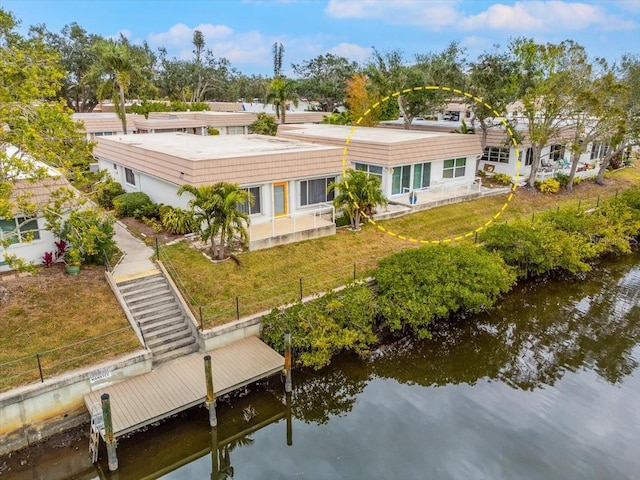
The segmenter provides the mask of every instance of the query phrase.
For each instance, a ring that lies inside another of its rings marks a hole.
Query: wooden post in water
[[[287,445],[291,447],[293,443],[292,438],[292,423],[291,406],[292,394],[289,392],[285,393],[286,399],[286,427]]]
[[[289,394],[292,390],[292,383],[291,370],[292,366],[291,349],[291,334],[289,330],[287,330],[284,337],[285,345],[285,357],[284,361],[285,375],[285,392]]]
[[[218,457],[218,436],[217,427],[211,427],[211,443],[210,447],[211,453],[212,471],[211,478],[213,480],[219,480],[220,476],[220,471]]]
[[[105,441],[107,450],[108,462],[108,467],[111,472],[118,470],[118,461],[116,451],[116,442],[114,437],[110,404],[110,398],[108,393],[101,394],[101,400],[105,433]]]
[[[209,420],[211,428],[217,426],[216,406],[216,401],[213,383],[211,361],[211,356],[207,354],[204,358],[205,366],[205,372],[207,391],[206,407],[209,411]]]

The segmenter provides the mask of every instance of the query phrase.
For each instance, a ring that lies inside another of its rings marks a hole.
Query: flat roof
[[[394,129],[387,129],[371,127],[356,127],[355,129],[351,126],[320,124],[302,124],[300,125],[284,125],[283,134],[302,135],[306,135],[331,139],[340,139],[346,141],[348,137],[352,141],[358,141],[370,143],[387,144],[394,144],[409,141],[413,141],[451,135],[456,135],[443,132],[417,131]]]
[[[117,143],[195,161],[264,155],[271,155],[281,153],[323,151],[333,151],[337,147],[307,143],[301,141],[254,134],[248,135],[234,135],[204,136],[182,133],[167,133],[118,135],[98,138],[99,143]]]

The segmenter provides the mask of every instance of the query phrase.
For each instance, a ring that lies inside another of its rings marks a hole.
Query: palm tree
[[[98,80],[97,94],[100,101],[109,98],[113,100],[116,112],[122,123],[123,133],[127,134],[125,103],[126,97],[132,84],[143,80],[142,70],[128,44],[111,40],[104,40],[97,43],[95,48],[99,61],[93,65],[88,74],[88,78]]]
[[[214,222],[213,225],[215,230],[220,233],[220,247],[218,251],[218,259],[221,260],[225,258],[226,246],[231,244],[237,236],[244,245],[248,238],[247,226],[249,225],[249,214],[240,210],[239,206],[247,202],[253,203],[253,197],[247,190],[239,188],[238,184],[233,184],[222,182],[214,185],[218,199]]]
[[[334,206],[338,208],[342,207],[345,214],[350,218],[352,230],[359,230],[362,214],[369,218],[374,214],[376,206],[385,206],[389,203],[382,193],[381,186],[381,181],[379,177],[375,175],[369,175],[367,172],[348,169],[344,178],[338,182],[332,182],[329,186],[329,191],[337,189],[338,193],[334,199]]]
[[[210,241],[212,255],[215,251],[215,239],[217,232],[214,224],[219,202],[216,186],[212,185],[206,185],[198,187],[191,185],[183,185],[177,190],[178,197],[186,192],[191,194],[193,198],[189,200],[188,204],[194,214],[194,218],[195,222],[198,227],[198,232],[204,242]]]
[[[270,84],[269,91],[265,100],[265,104],[272,103],[276,108],[276,117],[280,119],[282,124],[286,123],[285,119],[287,102],[291,101],[297,108],[298,104],[298,97],[295,88],[295,82],[286,78],[281,72],[284,50],[282,43],[275,42],[273,46],[274,77]]]
[[[295,90],[295,80],[289,80],[283,76],[278,76],[271,81],[269,93],[267,95],[265,103],[272,103],[276,108],[276,115],[278,119],[280,119],[282,124],[286,123],[285,119],[287,102],[291,102],[294,106],[298,107],[298,96]]]
[[[194,214],[196,222],[199,226],[199,231],[202,241],[211,243],[210,252],[220,260],[225,258],[226,246],[230,244],[237,235],[244,244],[248,237],[248,232],[246,226],[250,223],[248,214],[240,210],[239,206],[247,202],[252,203],[254,199],[247,190],[240,189],[238,185],[224,182],[220,182],[213,185],[206,185],[198,187],[191,185],[184,185],[179,188],[177,194],[181,195],[186,192],[190,193],[193,197],[188,203]],[[219,235],[220,243],[216,251],[216,239]]]

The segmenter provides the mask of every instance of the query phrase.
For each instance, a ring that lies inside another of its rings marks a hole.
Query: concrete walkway
[[[121,222],[117,222],[114,226],[115,232],[114,239],[120,250],[124,253],[124,257],[117,265],[112,273],[116,282],[121,282],[127,280],[159,273],[158,269],[150,259],[154,253],[152,248],[149,247],[140,240],[132,235]]]

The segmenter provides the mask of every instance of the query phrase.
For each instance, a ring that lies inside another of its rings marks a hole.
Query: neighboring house
[[[517,148],[513,146],[510,138],[502,125],[498,125],[489,129],[486,141],[487,146],[477,158],[478,171],[489,173],[499,173],[508,175],[521,181],[526,180],[530,175],[533,158],[531,145],[524,124],[517,127],[522,139]],[[573,138],[574,131],[571,127],[567,127],[548,145],[542,148],[540,155],[541,163],[536,178],[540,180],[552,177],[558,173],[569,174],[571,167],[571,154],[569,141]],[[576,176],[581,177],[595,176],[597,172],[597,166],[602,157],[608,152],[608,148],[605,144],[595,143],[587,146],[587,150],[580,157]],[[410,131],[433,132],[443,133],[456,131],[460,132],[462,127],[461,122],[420,120],[415,120]],[[381,122],[380,127],[402,129],[402,119],[398,120]],[[481,131],[478,125],[472,125],[467,121],[467,127],[475,127],[475,134],[463,136],[476,137],[481,137]],[[518,157],[521,161],[518,168]]]
[[[167,133],[155,135],[136,135],[99,138],[94,153],[100,168],[105,170],[129,192],[141,191],[147,193],[154,202],[187,208],[189,195],[178,197],[176,193],[180,185],[189,184],[199,186],[223,181],[237,183],[254,195],[254,204],[242,206],[250,215],[251,223],[249,248],[252,250],[335,233],[334,210],[332,205],[333,193],[327,193],[327,185],[338,178],[341,172],[342,148],[287,139],[258,135],[244,135],[196,136],[180,133]]]
[[[194,118],[184,118],[177,115],[169,115],[165,117],[155,117],[150,115],[149,119],[144,118],[144,116],[134,118],[133,123],[135,129],[135,133],[139,134],[154,133],[164,133],[179,132],[203,136],[207,134],[207,122],[203,120]]]
[[[278,132],[279,137],[301,140],[343,148],[347,147],[347,157],[352,168],[380,176],[383,194],[392,202],[409,204],[409,192],[426,193],[418,196],[418,203],[426,203],[429,199],[427,194],[436,192],[453,197],[458,196],[460,191],[471,188],[475,180],[475,160],[482,153],[479,137],[472,135],[461,135],[445,132],[429,132],[399,129],[359,127],[355,129],[349,126],[329,125],[280,125]]]
[[[162,119],[165,120],[170,119],[184,121],[198,122],[206,128],[214,128],[218,131],[220,135],[241,135],[249,133],[249,126],[257,120],[257,114],[242,112],[220,112],[203,111],[199,112],[150,112],[149,117],[149,121]]]
[[[72,114],[73,120],[82,124],[82,129],[85,133],[88,141],[94,141],[98,137],[116,135],[121,135],[124,133],[122,127],[122,122],[116,113],[102,112],[96,113],[76,113]],[[127,129],[130,134],[135,133],[136,129],[134,122],[137,119],[144,119],[144,116],[135,114],[126,114],[127,124]]]
[[[44,253],[48,251],[53,252],[57,249],[55,243],[58,239],[46,228],[46,221],[40,212],[50,201],[52,192],[62,187],[72,188],[63,175],[45,164],[32,159],[25,155],[25,159],[35,162],[37,168],[44,170],[48,176],[44,178],[36,180],[25,177],[15,181],[11,195],[11,201],[15,204],[16,199],[27,195],[30,202],[34,204],[38,213],[34,216],[28,216],[18,210],[14,211],[12,218],[0,219],[0,238],[11,240],[8,249],[0,247],[0,272],[11,270],[5,260],[5,253],[14,254],[27,261],[42,265]],[[14,147],[10,147],[7,151],[7,155],[15,155],[18,150]]]

